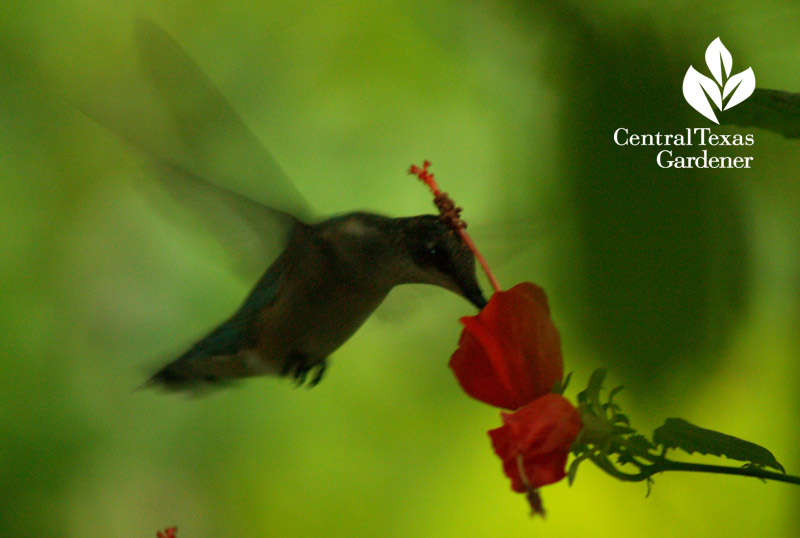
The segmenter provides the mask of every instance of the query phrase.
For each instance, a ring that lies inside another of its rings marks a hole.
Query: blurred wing
[[[153,161],[152,167],[161,180],[161,184],[170,195],[190,210],[201,222],[230,252],[231,269],[250,282],[263,273],[269,264],[283,249],[287,234],[298,221],[292,216],[270,208],[234,191],[220,187],[193,174],[175,163],[163,161]]]
[[[220,92],[191,59],[167,33],[151,21],[137,21],[135,32],[136,47],[147,81],[138,76],[117,80],[109,75],[101,87],[73,100],[77,108],[143,152],[151,162],[161,185],[183,206],[189,208],[203,226],[217,238],[230,254],[233,269],[248,279],[261,274],[283,245],[288,230],[300,221],[308,221],[311,213],[303,199],[269,153],[239,117]],[[239,193],[254,185],[263,186],[265,204]]]
[[[152,82],[188,154],[193,170],[200,176],[219,181],[234,181],[238,178],[250,182],[264,182],[269,206],[301,220],[308,219],[308,207],[300,194],[286,177],[270,154],[247,127],[221,93],[193,61],[167,33],[151,21],[138,20],[135,29],[135,41],[144,70]]]

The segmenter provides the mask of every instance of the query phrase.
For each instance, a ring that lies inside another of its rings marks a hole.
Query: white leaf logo
[[[731,54],[718,37],[706,49],[705,58],[707,66],[714,79],[708,77],[695,70],[693,66],[689,67],[683,81],[683,93],[686,100],[691,106],[705,117],[718,124],[717,118],[714,109],[711,105],[713,103],[719,111],[727,110],[747,99],[753,92],[755,88],[755,77],[751,67],[746,70],[732,76],[730,75],[733,63]]]
[[[703,75],[690,66],[685,76],[683,83],[683,92],[687,101],[693,108],[712,121],[718,123],[714,112],[706,96],[707,94],[720,110],[722,106],[722,98],[719,87],[713,80]]]
[[[729,78],[724,87],[723,96],[723,100],[729,93],[733,92],[731,97],[723,110],[726,110],[740,103],[746,99],[754,92],[755,86],[755,77],[751,67],[748,69]]]
[[[717,82],[721,86],[723,86],[724,81],[730,74],[733,60],[730,53],[718,37],[708,47],[705,54],[706,63]],[[723,66],[725,74],[723,78],[722,71]]]

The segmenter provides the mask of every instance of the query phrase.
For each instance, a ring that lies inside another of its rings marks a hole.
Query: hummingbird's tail
[[[154,374],[145,384],[145,386],[160,386],[169,390],[176,390],[195,389],[205,385],[222,385],[234,379],[253,375],[253,373],[244,367],[243,361],[237,356],[212,355],[194,356],[188,354],[173,361]]]
[[[195,389],[205,385],[221,385],[234,379],[246,377],[268,372],[258,371],[254,366],[254,362],[247,351],[242,348],[247,342],[243,336],[246,326],[240,319],[235,317],[214,330],[185,353],[162,368],[147,381],[144,386],[159,386],[171,390]]]
[[[237,379],[254,376],[273,375],[293,378],[298,385],[303,385],[309,378],[309,387],[318,384],[326,368],[326,360],[295,351],[291,352],[281,360],[266,358],[259,352],[253,332],[248,326],[248,321],[252,316],[253,306],[249,298],[243,308],[230,319],[219,326],[179,357],[156,372],[141,388],[155,386],[174,391],[200,389],[223,385]]]

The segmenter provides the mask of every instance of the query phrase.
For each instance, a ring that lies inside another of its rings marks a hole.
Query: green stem
[[[621,471],[606,457],[601,453],[593,453],[589,455],[589,459],[599,467],[610,475],[623,481],[641,481],[648,478],[655,472],[650,472],[652,466],[648,466],[644,469],[640,467],[640,472],[634,474]]]
[[[800,485],[800,477],[780,473],[753,466],[747,467],[732,467],[694,463],[678,462],[666,459],[664,459],[643,471],[649,476],[656,473],[666,471],[677,471],[700,472],[746,476]]]
[[[734,467],[706,464],[673,461],[662,457],[653,459],[653,464],[649,465],[641,464],[633,464],[640,468],[638,473],[626,473],[617,468],[610,460],[600,453],[595,453],[588,456],[596,465],[609,474],[623,481],[640,481],[645,480],[658,473],[669,471],[699,472],[745,476],[800,485],[800,477],[785,474],[753,466],[747,467]]]

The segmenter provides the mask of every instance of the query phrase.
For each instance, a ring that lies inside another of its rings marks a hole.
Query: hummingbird
[[[433,284],[459,294],[480,310],[487,302],[476,279],[474,255],[450,226],[433,214],[394,218],[366,212],[354,212],[323,219],[314,219],[305,201],[219,91],[168,33],[151,21],[138,20],[134,35],[139,59],[170,129],[177,134],[178,144],[158,141],[163,129],[142,129],[141,118],[156,109],[156,104],[126,115],[118,105],[105,114],[96,109],[88,115],[144,152],[157,171],[163,187],[183,204],[202,208],[202,221],[216,232],[226,234],[234,220],[256,236],[254,251],[266,251],[265,246],[280,245],[279,252],[239,307],[229,318],[153,375],[146,384],[177,390],[195,388],[253,376],[272,375],[291,377],[299,384],[317,385],[326,369],[327,358],[351,337],[398,284]],[[219,184],[241,173],[266,181],[270,203],[262,203]],[[139,125],[131,125],[130,117],[137,118]]]

